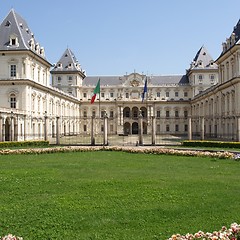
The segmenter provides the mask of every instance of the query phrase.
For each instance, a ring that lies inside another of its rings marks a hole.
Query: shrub
[[[187,141],[183,141],[182,144],[183,146],[198,147],[209,147],[226,148],[240,148],[240,142],[230,142],[214,141],[199,141],[189,140],[185,140]]]
[[[49,141],[18,141],[20,142],[15,141],[7,142],[9,141],[5,142],[0,142],[0,148],[12,148],[17,147],[15,148],[22,147],[42,147],[49,146]]]

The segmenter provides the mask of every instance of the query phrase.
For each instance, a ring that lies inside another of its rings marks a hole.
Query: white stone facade
[[[229,140],[240,140],[240,123],[239,119],[240,109],[240,44],[235,32],[240,28],[238,23],[229,39],[223,45],[223,51],[218,59],[214,63],[204,46],[199,50],[185,75],[157,76],[147,76],[136,72],[120,76],[86,76],[86,72],[82,70],[71,50],[67,49],[60,60],[54,67],[46,60],[44,49],[37,44],[33,37],[24,39],[16,32],[9,35],[8,49],[0,45],[0,141],[19,141],[33,139],[46,139],[50,136],[55,136],[58,131],[59,136],[85,134],[91,134],[92,129],[91,118],[103,118],[107,113],[108,119],[108,133],[112,135],[131,135],[138,134],[139,126],[139,115],[143,116],[143,134],[151,134],[154,128],[157,134],[184,135],[190,138],[195,134],[203,138],[211,137]],[[0,26],[0,33],[11,26],[14,17],[20,31],[25,31],[30,34],[18,21],[18,16],[13,10]],[[100,92],[92,105],[90,102],[93,92],[100,78]],[[95,126],[94,133],[103,133],[103,121]],[[147,81],[147,91],[143,100],[142,97],[145,81]]]

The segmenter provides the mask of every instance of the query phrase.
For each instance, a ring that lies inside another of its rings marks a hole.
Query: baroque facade
[[[151,134],[153,130],[158,134],[165,134],[182,136],[187,135],[190,139],[194,136],[222,138],[234,140],[240,140],[239,135],[239,101],[240,49],[240,23],[238,22],[232,34],[223,45],[223,50],[218,59],[214,61],[204,46],[197,52],[190,66],[184,75],[155,76],[149,76],[135,72],[119,76],[87,76],[71,49],[67,48],[54,66],[46,60],[44,48],[37,41],[25,20],[12,9],[0,25],[0,137],[0,141],[18,141],[32,139],[46,139],[46,134],[53,136],[57,133],[61,136],[72,135],[90,134],[92,129],[91,119],[108,117],[108,133],[114,135],[133,135],[139,133],[139,115],[143,120],[143,134]],[[100,91],[93,105],[90,101],[95,87],[100,78]],[[97,134],[103,132],[103,124],[101,123],[93,129]],[[147,91],[143,100],[142,95],[145,81],[147,81]]]

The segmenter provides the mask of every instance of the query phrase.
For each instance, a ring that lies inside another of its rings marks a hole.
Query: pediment
[[[145,77],[145,75],[140,74],[136,73],[132,73],[126,76],[126,80],[124,84],[127,87],[138,87],[143,86]]]

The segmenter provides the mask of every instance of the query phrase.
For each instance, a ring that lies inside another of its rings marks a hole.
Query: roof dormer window
[[[11,23],[8,19],[5,24],[6,27],[8,27],[12,24]]]
[[[10,44],[8,45],[13,46],[18,46],[18,39],[15,35],[11,35],[10,38]]]

